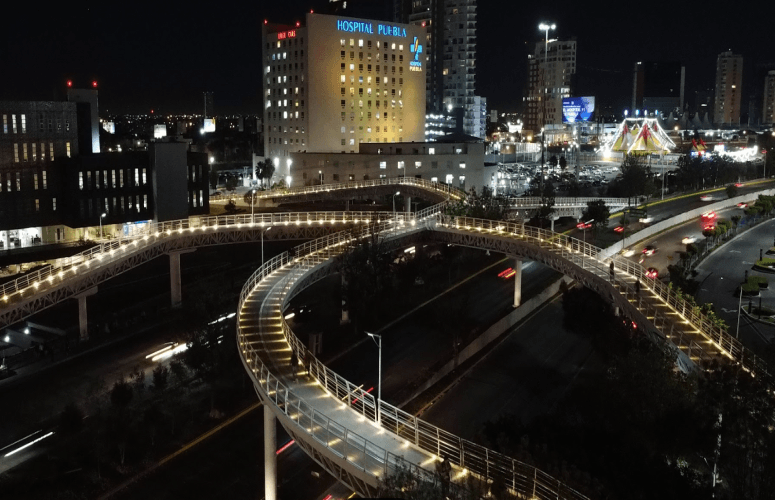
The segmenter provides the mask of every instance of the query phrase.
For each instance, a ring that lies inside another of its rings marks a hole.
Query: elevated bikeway
[[[273,206],[283,203],[311,201],[334,199],[360,199],[373,198],[392,195],[398,191],[405,196],[415,196],[435,202],[464,199],[466,195],[462,190],[443,183],[433,182],[425,179],[412,177],[396,177],[388,178],[325,184],[268,190],[255,190],[256,207]],[[232,199],[244,197],[248,192],[240,195],[228,194],[209,196],[210,203],[225,203]]]
[[[200,247],[251,242],[313,239],[349,227],[356,227],[383,220],[395,220],[399,222],[410,219],[412,215],[401,212],[376,212],[343,211],[339,212],[300,212],[210,217],[199,217],[169,222],[149,224],[146,230],[126,237],[102,242],[96,246],[16,279],[0,286],[0,327],[6,327],[67,299],[79,298],[107,280],[163,255],[171,255],[171,267],[179,263],[173,257]]]
[[[330,273],[334,256],[341,254],[356,238],[351,234],[337,233],[298,247],[293,254],[281,254],[258,270],[244,286],[238,310],[238,340],[243,361],[265,406],[265,420],[275,416],[306,452],[332,475],[362,495],[373,495],[379,479],[395,472],[405,460],[413,473],[432,481],[435,461],[445,454],[455,466],[457,477],[469,473],[488,479],[502,479],[514,493],[535,498],[584,498],[581,494],[535,468],[454,436],[376,398],[327,368],[312,355],[292,332],[283,316],[283,309],[296,293]],[[419,212],[414,220],[380,227],[380,236],[387,241],[411,234],[441,242],[501,252],[521,258],[539,261],[583,283],[611,300],[626,318],[646,335],[664,340],[676,353],[679,363],[685,370],[700,369],[721,358],[739,363],[756,375],[770,378],[765,365],[725,332],[717,328],[661,282],[646,277],[643,267],[617,256],[604,262],[602,250],[568,236],[519,224],[460,217],[450,218],[433,211]],[[292,380],[289,364],[293,350],[299,359],[310,360],[301,384]],[[266,463],[271,463],[274,444],[265,449]],[[273,498],[272,485],[267,485],[266,499]]]

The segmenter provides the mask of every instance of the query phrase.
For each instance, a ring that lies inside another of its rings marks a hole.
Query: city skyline
[[[156,5],[153,10],[128,9],[107,5],[87,7],[59,6],[38,14],[29,6],[14,5],[16,19],[37,19],[34,33],[24,23],[11,24],[3,33],[0,63],[13,70],[0,83],[0,95],[9,100],[50,100],[64,95],[66,79],[73,79],[76,85],[85,86],[97,79],[100,91],[100,108],[102,114],[146,113],[153,109],[160,113],[201,113],[203,91],[214,91],[216,113],[261,113],[260,25],[264,18],[279,23],[303,20],[305,11],[326,6],[326,2],[291,0],[280,5],[222,6],[216,14]],[[767,17],[737,10],[723,13],[723,24],[730,29],[720,29],[721,15],[713,9],[693,10],[665,17],[655,4],[639,13],[639,20],[626,23],[617,19],[612,9],[599,5],[567,3],[554,4],[552,10],[530,4],[507,11],[491,0],[479,0],[477,8],[477,61],[476,94],[487,98],[489,110],[515,111],[521,103],[527,79],[527,55],[544,34],[538,28],[539,22],[554,22],[558,28],[549,35],[561,39],[576,38],[578,45],[578,94],[596,94],[601,111],[619,113],[631,100],[633,62],[673,60],[685,63],[687,102],[691,102],[694,91],[713,89],[717,54],[729,50],[744,56],[742,115],[747,115],[749,98],[761,95],[765,81],[757,74],[775,60],[767,51]],[[740,26],[748,28],[741,38]]]

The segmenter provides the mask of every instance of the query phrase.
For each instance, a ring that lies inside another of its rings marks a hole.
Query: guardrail
[[[291,348],[300,354],[299,359],[310,359],[309,372],[328,393],[339,400],[345,400],[350,408],[416,447],[437,457],[447,455],[450,461],[467,471],[485,478],[502,478],[508,487],[519,494],[538,499],[558,499],[582,500],[588,498],[556,479],[534,467],[461,438],[382,401],[378,405],[374,396],[339,375],[312,356],[283,319],[282,331]],[[297,280],[321,261],[328,259],[331,255],[324,255],[325,259],[315,259],[313,254],[339,248],[344,252],[344,245],[369,235],[375,230],[388,236],[399,236],[423,220],[440,214],[441,205],[415,214],[415,218],[396,232],[396,226],[404,221],[389,221],[378,223],[377,227],[365,229],[358,235],[333,234],[294,248],[294,268],[288,271],[283,287],[284,305]],[[381,467],[380,471],[390,475],[396,469],[392,465],[395,456],[358,435],[358,442],[350,445],[363,450],[359,458],[369,455],[371,461],[366,466]],[[256,272],[246,284],[240,297],[240,312],[246,299],[262,278],[274,270],[291,262],[288,256],[278,256]],[[314,408],[298,401],[293,409],[305,423],[318,423],[314,428],[329,429],[332,421],[324,415],[315,413]],[[248,342],[242,341],[242,350],[255,373],[261,373],[262,385],[269,375]],[[285,392],[285,398],[293,402],[297,400],[287,388],[280,389],[280,382],[265,385],[267,391],[275,387],[273,395]],[[412,471],[430,480],[434,474],[415,466]],[[312,432],[313,439],[330,449],[329,439],[321,439]],[[341,440],[348,435],[338,428],[336,437]],[[336,453],[347,458],[352,463],[349,456],[340,451]],[[238,325],[238,336],[243,334]],[[354,464],[364,469],[364,464]],[[279,408],[287,414],[287,409]]]
[[[156,238],[161,238],[176,233],[215,230],[219,228],[240,228],[244,226],[260,228],[279,225],[300,225],[351,223],[360,224],[383,218],[393,218],[393,212],[359,211],[330,212],[297,212],[264,214],[194,217],[187,219],[148,224],[143,230],[136,231],[131,235],[107,241],[103,241],[93,247],[72,256],[57,260],[57,266],[49,265],[4,284],[0,288],[0,297],[5,305],[10,303],[18,293],[27,290],[31,287],[35,289],[65,278],[65,273],[75,270],[76,266],[85,265],[89,268],[92,263],[101,264],[106,257],[111,257],[117,252],[124,252],[138,247],[140,243],[156,242]],[[409,213],[395,212],[397,220],[407,220],[412,217]]]
[[[617,206],[627,206],[630,200],[626,198],[611,198],[589,197],[554,197],[554,207],[587,207],[588,202],[603,200],[608,207]],[[516,208],[540,206],[544,204],[544,200],[540,197],[515,197],[511,199],[511,206]]]
[[[448,184],[430,181],[425,179],[412,177],[400,177],[335,183],[260,191],[256,191],[255,198],[260,199],[265,199],[325,192],[348,189],[355,189],[393,185],[402,185],[418,187],[455,199],[465,198],[465,192]],[[230,200],[234,195],[224,195],[215,195],[210,197],[210,201]]]
[[[660,281],[646,276],[646,270],[640,265],[615,254],[611,259],[616,270],[622,271],[633,277],[652,290],[662,301],[687,322],[694,326],[702,336],[730,358],[739,363],[753,374],[764,378],[771,383],[772,379],[765,362],[743,346],[740,342],[714,323],[696,307],[682,298],[671,288]],[[576,255],[581,256],[581,266],[588,270],[592,270],[602,277],[609,276],[610,268],[600,257],[605,258],[604,250],[571,237],[542,229],[508,222],[459,217],[453,222],[459,227],[470,229],[508,233],[531,240],[540,246],[550,246],[559,251],[563,257],[576,262]],[[667,323],[665,314],[649,304],[643,304],[640,300],[638,307],[644,315],[654,317],[656,322],[661,316],[663,326]],[[691,343],[689,347],[689,355],[699,357],[701,366],[703,360],[713,358],[701,344]],[[637,294],[631,294],[632,290],[628,290],[626,297],[630,300],[636,299]]]

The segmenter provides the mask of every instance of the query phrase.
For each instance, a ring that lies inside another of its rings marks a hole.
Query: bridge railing
[[[300,359],[309,358],[309,372],[328,393],[370,421],[377,422],[384,428],[420,449],[438,457],[446,455],[451,462],[470,472],[486,478],[502,478],[506,485],[514,491],[538,499],[585,499],[586,497],[556,479],[532,466],[468,441],[420,419],[383,401],[377,406],[375,397],[360,387],[356,386],[330,369],[309,353],[306,348],[283,319],[282,323],[283,333],[291,348],[298,353]],[[290,273],[288,282],[284,286],[286,297],[294,285],[294,281],[318,262],[301,256],[303,252],[315,252],[327,250],[369,235],[371,231],[364,227],[359,234],[343,238],[333,234],[320,238],[318,243],[301,245],[294,250],[299,271]],[[388,222],[382,222],[376,229],[389,235],[393,234],[394,226]],[[441,207],[431,207],[435,210],[414,214],[419,219],[425,219],[429,216],[439,214]],[[406,224],[400,231],[410,230],[412,224]],[[376,413],[379,407],[379,419]]]
[[[772,375],[769,371],[765,361],[758,357],[699,310],[697,306],[693,305],[678,295],[675,290],[658,280],[646,276],[646,268],[620,256],[614,256],[612,260],[615,270],[624,271],[649,288],[675,313],[679,314],[699,332],[705,339],[719,350],[754,374],[762,377],[771,382]],[[601,254],[602,249],[568,236],[542,229],[509,222],[457,217],[453,222],[456,226],[471,229],[509,233],[536,242],[540,246],[550,245],[557,247],[566,258],[574,262],[575,255],[584,256],[580,262],[583,268],[594,271],[604,278],[610,271],[610,264],[598,258]],[[667,324],[666,317],[667,311],[640,300],[639,296],[631,286],[627,285],[625,295],[630,302],[637,302],[637,306],[645,315],[655,318],[655,323],[661,319],[663,326]],[[715,357],[706,346],[695,342],[687,344],[689,355],[698,357],[701,365]]]
[[[588,202],[600,200],[603,200],[607,206],[627,206],[629,201],[627,198],[610,198],[588,197],[554,197],[554,206],[559,207],[578,207],[576,206],[586,207]],[[513,197],[511,201],[510,205],[517,208],[538,206],[543,204],[543,199],[540,197]]]
[[[268,226],[283,225],[305,225],[334,223],[351,223],[360,224],[393,217],[393,212],[361,211],[350,211],[322,212],[297,212],[262,214],[263,213],[219,216],[194,217],[187,219],[147,224],[145,228],[119,238],[100,242],[96,245],[75,255],[57,260],[56,265],[49,265],[0,286],[0,297],[6,304],[13,300],[15,294],[32,288],[36,291],[41,287],[67,277],[67,272],[74,272],[75,266],[84,265],[88,268],[99,265],[113,254],[153,242],[162,237],[187,231],[208,230],[224,227],[258,226],[257,229]],[[411,220],[414,216],[403,212],[396,212],[397,220]]]
[[[430,181],[426,179],[411,177],[399,177],[395,178],[388,178],[325,184],[259,191],[254,195],[258,199],[266,199],[326,192],[348,189],[355,189],[393,185],[402,185],[418,187],[439,193],[441,195],[448,196],[455,199],[460,199],[466,196],[465,192],[448,184]],[[233,199],[234,195],[217,195],[209,198],[214,201]]]

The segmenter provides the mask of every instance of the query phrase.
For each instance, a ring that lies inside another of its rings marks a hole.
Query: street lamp
[[[264,261],[264,244],[263,246],[264,238],[264,234],[270,230],[271,230],[271,226],[265,230],[261,232],[261,264],[263,267]]]
[[[549,25],[541,22],[538,29],[545,31],[545,54],[544,65],[542,75],[542,89],[543,96],[541,97],[542,107],[542,117],[541,122],[542,126],[541,135],[542,152],[541,159],[541,187],[543,192],[544,181],[543,177],[544,169],[544,145],[545,139],[544,134],[544,130],[546,126],[546,87],[547,81],[546,77],[548,60],[548,32],[555,29],[557,25],[553,24]]]
[[[255,223],[254,222],[254,201],[255,197],[256,189],[252,189],[250,192],[251,196],[251,224]]]
[[[364,332],[375,341],[375,343],[378,347],[378,353],[379,358],[378,365],[378,392],[376,409],[377,417],[377,423],[379,424],[381,421],[380,407],[381,397],[381,357],[382,346],[381,339],[381,335],[379,335],[367,332]]]
[[[320,185],[324,184],[323,183],[323,177],[322,170],[319,170],[320,181]]]
[[[106,213],[102,213],[99,220],[100,224],[100,238],[103,238],[102,220],[106,215]]]
[[[397,191],[393,196],[393,200],[392,198],[393,204],[393,218],[394,228],[395,230],[396,222],[396,216],[395,197],[399,195],[400,195],[400,191]]]

